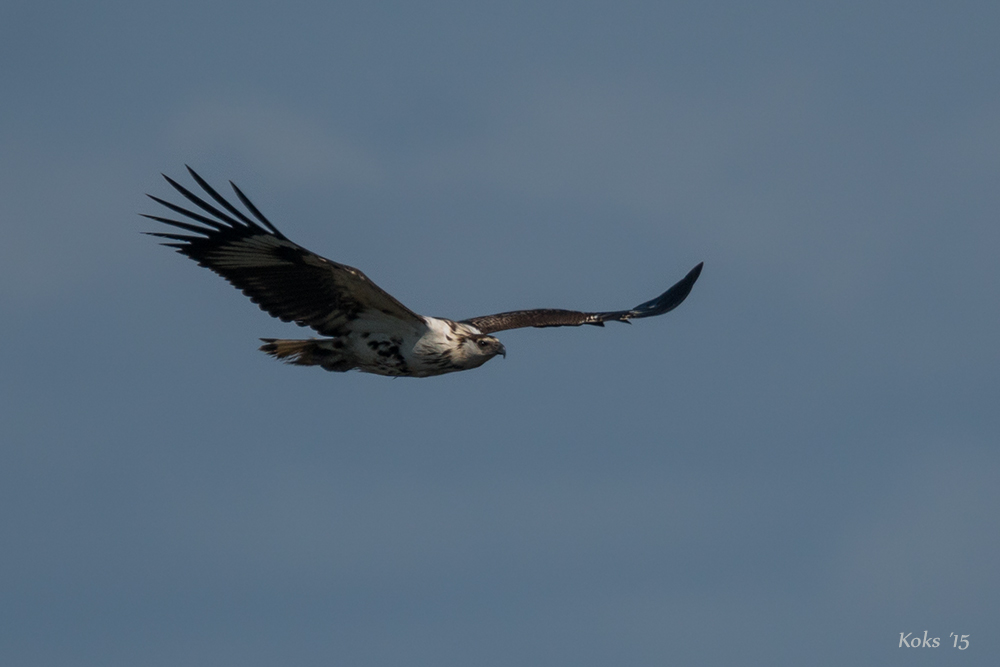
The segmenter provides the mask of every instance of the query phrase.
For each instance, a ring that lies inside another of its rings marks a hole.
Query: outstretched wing
[[[514,311],[468,319],[462,322],[475,327],[484,334],[505,330],[528,327],[538,327],[579,326],[584,324],[603,326],[605,321],[614,321],[629,322],[629,320],[661,315],[672,310],[685,300],[701,272],[704,263],[699,263],[682,279],[657,298],[643,303],[629,310],[606,312],[583,312],[554,309],[542,309]]]
[[[376,285],[359,270],[324,258],[290,241],[261,214],[236,185],[230,182],[237,196],[255,220],[243,213],[219,194],[203,179],[188,166],[188,171],[197,183],[221,209],[201,198],[165,175],[167,182],[207,216],[150,195],[151,199],[190,221],[184,221],[143,214],[143,216],[180,229],[190,234],[147,232],[170,241],[164,244],[191,258],[226,279],[272,316],[312,328],[322,335],[331,336],[342,334],[351,322],[364,317],[367,330],[379,331],[379,324],[394,332],[401,326],[423,327],[425,320]]]

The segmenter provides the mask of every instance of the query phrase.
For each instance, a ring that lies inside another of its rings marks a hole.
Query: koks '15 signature
[[[922,637],[918,636],[912,637],[913,633],[900,633],[899,647],[915,648],[938,648],[940,645],[940,637],[929,637],[929,632],[925,630]],[[953,647],[962,650],[969,648],[969,639],[970,635],[959,635],[953,632],[948,636],[953,637]]]

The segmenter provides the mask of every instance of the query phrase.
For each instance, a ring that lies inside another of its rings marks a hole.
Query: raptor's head
[[[481,334],[471,334],[463,339],[461,347],[465,357],[470,360],[478,360],[480,364],[484,363],[493,357],[499,354],[505,357],[506,352],[505,348],[501,342],[493,336]]]

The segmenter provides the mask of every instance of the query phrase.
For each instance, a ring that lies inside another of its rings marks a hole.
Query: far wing
[[[661,315],[672,310],[685,300],[701,272],[704,263],[699,263],[682,279],[657,298],[643,303],[629,310],[606,312],[583,312],[554,309],[542,309],[514,311],[468,319],[462,322],[475,327],[484,334],[488,334],[504,330],[529,327],[547,327],[591,325],[604,326],[605,321],[617,321],[626,322],[630,320]]]
[[[183,221],[150,215],[143,216],[197,235],[148,232],[152,235],[174,241],[166,244],[223,277],[272,316],[312,328],[322,335],[335,336],[343,333],[352,321],[364,317],[368,330],[377,331],[380,323],[389,331],[397,331],[400,326],[424,327],[423,319],[376,285],[359,270],[324,258],[289,240],[271,224],[234,184],[230,182],[237,196],[256,221],[247,216],[220,195],[188,166],[188,171],[198,184],[223,210],[207,202],[168,177],[163,176],[180,194],[208,215],[204,215],[149,195],[154,201],[190,220]]]

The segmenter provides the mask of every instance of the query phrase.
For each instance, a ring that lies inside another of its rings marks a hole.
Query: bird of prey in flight
[[[291,364],[321,367],[329,371],[344,372],[352,369],[387,376],[427,377],[477,368],[498,354],[505,356],[505,346],[491,334],[512,328],[602,325],[608,321],[622,322],[660,315],[674,309],[687,297],[702,270],[702,262],[660,296],[625,311],[585,312],[555,309],[519,310],[457,321],[419,315],[388,294],[357,269],[323,258],[286,238],[233,183],[229,182],[247,214],[231,204],[188,166],[189,173],[211,202],[164,175],[168,183],[194,207],[194,211],[149,194],[150,198],[185,220],[149,215],[143,216],[179,229],[185,233],[147,232],[168,241],[163,243],[219,274],[273,317],[311,328],[323,337],[300,340],[262,338],[261,351]]]

